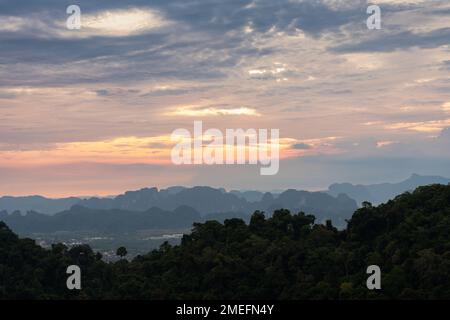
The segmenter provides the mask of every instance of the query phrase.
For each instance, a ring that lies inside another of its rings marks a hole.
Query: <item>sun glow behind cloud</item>
[[[81,38],[87,38],[99,36],[114,37],[122,37],[140,34],[157,30],[173,23],[167,19],[157,10],[145,8],[128,8],[126,9],[117,9],[100,11],[95,13],[91,13],[82,11],[81,20],[81,28],[74,30],[67,30],[65,20],[49,20],[41,19],[36,15],[30,15],[26,17],[10,16],[0,15],[0,31],[15,32],[35,30],[37,34],[49,37],[70,38],[68,39]]]
[[[447,102],[442,105],[442,110],[446,112],[450,112],[450,102]]]
[[[397,130],[408,130],[420,132],[425,133],[438,133],[442,131],[446,127],[450,126],[450,119],[443,120],[437,120],[417,122],[401,122],[389,124],[385,126],[386,129]]]
[[[168,25],[168,21],[164,20],[159,13],[153,10],[132,8],[134,9],[124,10],[103,11],[97,14],[88,14],[82,16],[82,32],[89,35],[122,36],[137,34],[162,27]]]
[[[173,147],[181,141],[190,143],[193,151],[194,145],[194,137],[187,138],[183,137],[173,140],[170,136],[163,135],[152,137],[120,137],[108,140],[75,142],[51,144],[44,147],[38,145],[34,148],[26,149],[9,148],[5,145],[0,147],[0,165],[7,167],[30,167],[48,165],[55,165],[75,163],[81,163],[132,164],[139,163],[157,165],[172,165],[171,152]],[[299,150],[291,146],[302,141],[291,138],[280,138],[279,143],[280,159],[320,154],[332,154],[338,151],[326,141],[334,141],[335,137],[307,140],[311,147],[307,150]],[[265,150],[270,153],[273,141],[270,139],[265,143],[258,142],[254,145],[247,142],[244,148],[246,156],[250,151],[256,153],[260,150]],[[218,147],[224,152],[232,152],[237,155],[237,150],[241,148],[227,140],[223,136],[223,145]],[[202,148],[208,148],[212,142],[214,137],[205,135],[202,141]]]
[[[187,106],[182,106],[177,108],[173,111],[168,112],[167,115],[176,116],[201,117],[199,116],[255,116],[257,117],[262,116],[254,109],[246,107],[230,108],[207,107]]]
[[[397,141],[378,141],[376,144],[377,148],[381,148],[385,147],[398,143]]]
[[[138,163],[157,164],[170,164],[170,151],[170,136],[157,136],[155,137],[121,137],[109,140],[79,142],[59,143],[55,144],[53,148],[49,148],[44,150],[8,150],[0,152],[1,157],[0,164],[8,166],[28,166],[84,162],[96,162],[116,164]]]

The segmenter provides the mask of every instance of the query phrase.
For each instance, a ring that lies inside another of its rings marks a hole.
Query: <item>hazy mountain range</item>
[[[258,191],[229,191],[208,187],[196,187],[188,188],[178,186],[160,190],[156,188],[146,188],[135,191],[129,191],[112,198],[93,198],[83,199],[75,197],[60,199],[50,199],[39,196],[21,197],[0,197],[0,220],[5,220],[16,232],[39,232],[76,231],[129,232],[146,229],[191,227],[192,223],[208,220],[217,220],[222,221],[227,218],[238,217],[245,220],[256,210],[265,211],[268,216],[276,209],[284,208],[294,212],[302,212],[315,215],[319,223],[329,219],[336,225],[343,227],[346,221],[363,201],[369,201],[376,204],[387,201],[406,191],[412,190],[421,185],[426,185],[435,183],[448,184],[450,180],[442,177],[430,176],[420,176],[415,174],[406,180],[399,183],[386,183],[370,185],[355,185],[347,183],[332,184],[326,192],[312,192],[289,189],[278,194]]]
[[[405,180],[398,183],[384,183],[368,185],[355,185],[348,183],[337,183],[330,186],[327,192],[330,194],[335,196],[342,193],[346,194],[351,198],[357,201],[359,206],[364,201],[368,201],[374,204],[380,204],[394,198],[398,195],[404,192],[413,190],[419,186],[434,184],[442,184],[446,185],[450,183],[450,179],[439,176],[424,176],[413,174],[412,176]]]
[[[325,193],[292,190],[288,190],[275,197],[270,193],[265,193],[260,201],[250,202],[244,198],[220,189],[216,189],[208,187],[181,188],[176,192],[170,192],[166,190],[159,191],[155,188],[149,188],[128,192],[113,199],[95,198],[80,201],[69,209],[53,215],[48,215],[29,210],[24,215],[17,211],[10,214],[6,211],[0,212],[0,220],[4,221],[16,231],[22,233],[66,231],[96,231],[127,232],[148,229],[189,227],[195,222],[210,220],[222,220],[237,217],[247,220],[254,211],[258,210],[265,211],[269,217],[273,211],[280,208],[285,208],[295,212],[303,212],[316,215],[318,221],[324,221],[330,219],[337,225],[343,226],[345,222],[357,208],[356,202],[343,194],[334,197]]]
[[[55,199],[46,198],[41,196],[34,195],[32,196],[24,196],[18,197],[6,196],[0,197],[0,211],[5,210],[10,212],[17,211],[27,212],[28,211],[35,211],[47,214],[54,214],[66,210],[72,206],[75,205],[81,201],[81,198],[74,197]]]
[[[0,210],[25,212],[34,211],[50,215],[69,209],[74,205],[79,205],[91,208],[102,209],[121,209],[142,211],[154,207],[171,210],[183,205],[191,206],[202,214],[206,214],[216,211],[226,212],[227,211],[246,210],[253,207],[250,203],[267,203],[271,195],[273,199],[279,198],[283,193],[285,198],[285,192],[270,193],[253,190],[242,191],[234,190],[227,192],[223,188],[198,187],[188,188],[180,186],[174,186],[166,189],[146,188],[135,191],[129,191],[115,197],[93,197],[87,198],[73,197],[57,199],[46,198],[39,195],[18,197],[6,196],[0,197]],[[375,204],[385,202],[406,191],[414,190],[418,186],[437,183],[442,184],[450,184],[450,179],[438,176],[422,176],[414,174],[407,179],[398,183],[384,183],[367,185],[344,183],[334,183],[324,192],[336,197],[340,194],[345,194],[356,201],[359,206],[362,201],[369,201]],[[311,192],[297,191],[301,195],[317,193]],[[263,196],[267,197],[263,202]]]
[[[194,221],[200,221],[201,217],[199,213],[195,210],[186,206],[177,208],[173,211],[167,211],[157,208],[152,208],[142,212],[117,209],[105,210],[92,209],[76,205],[69,209],[51,216],[38,213],[31,211],[23,216],[18,212],[8,215],[4,211],[0,213],[0,219],[7,223],[14,230],[19,233],[50,233],[60,231],[87,231],[115,233],[126,232],[133,232],[139,230],[173,228],[189,228]]]

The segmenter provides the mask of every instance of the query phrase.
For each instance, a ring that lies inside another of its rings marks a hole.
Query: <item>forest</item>
[[[403,194],[377,207],[367,202],[349,218],[346,229],[338,230],[329,220],[324,224],[316,224],[314,216],[303,212],[293,213],[285,209],[278,210],[269,218],[260,211],[255,211],[248,223],[240,219],[228,219],[223,222],[209,221],[194,224],[193,232],[183,236],[181,244],[173,246],[166,243],[157,249],[128,261],[125,248],[120,250],[121,260],[114,263],[107,263],[87,245],[68,247],[57,243],[50,249],[40,248],[32,239],[21,239],[11,231],[5,223],[0,222],[0,299],[180,299],[186,300],[235,299],[315,300],[330,299],[450,299],[450,185],[430,185]],[[82,273],[82,290],[68,290],[66,286],[68,265],[78,265]],[[381,270],[381,290],[368,290],[366,286],[368,265],[378,265]]]

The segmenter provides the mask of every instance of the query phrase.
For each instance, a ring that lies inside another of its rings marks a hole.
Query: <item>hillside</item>
[[[355,212],[346,229],[339,231],[328,222],[324,225],[314,224],[314,217],[302,213],[292,215],[288,210],[278,210],[269,218],[256,211],[247,225],[240,219],[229,219],[222,224],[215,221],[195,224],[192,234],[184,236],[180,246],[164,245],[159,249],[133,260],[107,264],[87,246],[77,246],[70,249],[56,244],[48,251],[36,246],[32,240],[17,238],[4,223],[0,227],[0,298],[75,298],[79,299],[106,298],[129,299],[381,299],[450,299],[450,197],[450,186],[433,185],[419,188],[412,193],[406,193],[387,203],[376,207],[366,204]],[[79,264],[83,272],[83,290],[69,293],[65,288],[65,268],[70,264]],[[367,265],[378,264],[382,271],[382,291],[368,291],[365,285]]]

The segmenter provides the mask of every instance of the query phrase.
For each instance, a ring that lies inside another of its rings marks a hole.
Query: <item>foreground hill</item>
[[[62,245],[54,245],[51,250],[44,250],[28,239],[20,239],[4,224],[0,224],[0,298],[81,299],[104,298],[129,299],[388,299],[450,299],[450,191],[450,186],[433,185],[419,188],[412,193],[406,193],[383,205],[374,207],[367,203],[355,212],[346,229],[339,231],[328,222],[324,225],[314,224],[314,217],[303,213],[292,215],[288,210],[277,210],[270,219],[255,211],[248,225],[238,219],[225,220],[224,224],[214,221],[194,225],[193,233],[184,236],[180,246],[163,245],[160,249],[136,258],[132,262],[122,261],[108,265],[87,246],[77,246],[70,249]],[[80,265],[83,274],[81,291],[69,292],[65,287],[66,278],[65,269],[70,264]],[[382,290],[371,291],[366,288],[366,267],[373,264],[380,266],[382,273]]]

